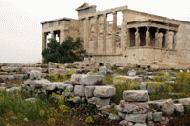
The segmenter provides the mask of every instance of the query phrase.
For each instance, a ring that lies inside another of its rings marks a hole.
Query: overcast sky
[[[168,17],[176,19],[190,21],[190,0],[0,0],[0,62],[5,62],[28,63],[33,62],[31,63],[41,62],[41,26],[40,22],[47,20],[50,20],[65,17],[73,18],[77,18],[77,14],[75,11],[76,8],[85,2],[92,4],[96,4],[98,10],[102,10],[125,5],[128,5],[128,8],[141,11]]]

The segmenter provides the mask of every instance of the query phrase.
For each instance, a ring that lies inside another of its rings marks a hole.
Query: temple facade
[[[43,49],[47,47],[47,36],[57,39],[59,42],[63,42],[66,37],[70,36],[74,38],[80,37],[83,41],[83,44],[88,56],[94,58],[97,63],[106,63],[119,65],[124,66],[130,65],[147,66],[152,66],[162,68],[190,68],[190,22],[184,21],[180,21],[150,14],[129,9],[125,6],[110,9],[102,11],[96,11],[96,5],[90,5],[87,3],[86,2],[75,10],[78,12],[78,19],[63,18],[61,19],[43,22],[42,23],[42,47]]]

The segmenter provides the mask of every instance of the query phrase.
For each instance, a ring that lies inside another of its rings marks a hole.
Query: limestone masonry
[[[96,11],[96,5],[90,5],[87,3],[83,4],[75,10],[78,12],[78,20],[75,19],[65,18],[50,21],[42,22],[42,47],[43,49],[47,47],[47,39],[49,35],[53,38],[57,39],[59,42],[63,42],[66,37],[70,36],[75,38],[80,37],[84,42],[84,47],[87,52],[88,56],[94,58],[97,63],[107,63],[125,66],[129,65],[148,66],[152,67],[171,68],[190,68],[190,22],[180,21],[141,12],[131,10],[126,6],[119,7],[106,10],[102,11]]]

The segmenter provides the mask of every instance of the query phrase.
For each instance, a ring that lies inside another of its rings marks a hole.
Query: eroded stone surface
[[[115,95],[116,91],[115,87],[111,86],[96,86],[94,92],[94,96],[97,97],[106,98],[111,97]]]
[[[147,102],[149,99],[148,91],[146,90],[126,90],[128,91],[124,91],[123,94],[123,99],[128,102]]]
[[[130,122],[141,123],[145,123],[147,118],[147,114],[127,114],[125,118],[125,120],[129,121]]]
[[[121,104],[117,107],[118,111],[130,114],[130,113],[135,114],[143,114],[148,112],[149,108],[149,107],[148,103],[137,103],[139,102],[135,103],[134,102],[132,103],[126,102],[123,100],[119,103]]]
[[[79,96],[85,96],[85,87],[82,85],[75,85],[74,88],[74,95]]]

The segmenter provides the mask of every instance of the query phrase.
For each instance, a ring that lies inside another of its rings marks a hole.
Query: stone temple
[[[96,11],[96,5],[90,5],[87,3],[83,4],[75,10],[78,12],[78,19],[64,18],[56,20],[42,22],[42,47],[43,49],[47,47],[47,40],[48,36],[56,39],[60,42],[63,42],[66,37],[70,36],[75,38],[79,37],[83,40],[83,44],[88,56],[94,59],[98,63],[107,63],[119,65],[124,66],[130,65],[159,67],[160,68],[190,68],[190,22],[176,20],[150,14],[129,9],[127,6],[118,7],[102,11]]]

